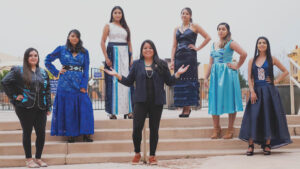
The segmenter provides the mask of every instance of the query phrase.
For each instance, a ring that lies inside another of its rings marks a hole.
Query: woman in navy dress
[[[77,30],[70,30],[66,44],[67,45],[59,46],[45,58],[45,65],[47,68],[54,76],[59,77],[58,85],[53,107],[53,112],[51,128],[51,135],[62,136],[69,136],[68,141],[71,143],[75,141],[74,137],[81,135],[83,135],[83,141],[90,142],[94,141],[89,136],[94,133],[94,121],[92,104],[87,93],[87,86],[89,75],[89,52],[82,46],[82,42],[80,38],[80,32]],[[63,67],[59,72],[52,63],[58,58]]]
[[[174,88],[174,105],[177,107],[183,107],[183,110],[179,117],[189,117],[191,110],[190,106],[199,106],[199,90],[198,73],[197,52],[207,45],[211,38],[205,31],[202,27],[197,24],[192,22],[192,10],[186,6],[181,12],[182,25],[175,28],[171,60],[171,69],[175,68],[175,73],[183,65],[191,65],[187,72],[178,79]],[[196,42],[198,33],[205,39],[199,47],[195,47]]]
[[[250,92],[250,98],[247,104],[242,122],[239,138],[248,142],[249,145],[247,155],[253,155],[254,149],[254,143],[261,145],[265,155],[271,155],[271,148],[277,148],[292,143],[288,129],[286,117],[283,108],[278,90],[274,85],[278,83],[288,75],[288,71],[280,62],[280,61],[271,55],[269,40],[265,37],[259,37],[257,41],[254,58],[249,61],[248,68],[248,81]],[[277,66],[283,73],[276,79],[274,78],[273,69],[273,65]]]

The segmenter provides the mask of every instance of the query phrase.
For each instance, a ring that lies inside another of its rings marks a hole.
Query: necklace
[[[153,63],[153,62],[149,65],[148,66],[144,60],[145,67],[151,67]]]
[[[147,69],[146,71],[146,75],[149,79],[152,78],[153,74],[153,70],[152,70],[150,75],[149,76]]]
[[[190,23],[189,23],[187,28],[184,30],[184,25],[182,23],[181,28],[182,32],[186,32],[184,31],[190,27]]]

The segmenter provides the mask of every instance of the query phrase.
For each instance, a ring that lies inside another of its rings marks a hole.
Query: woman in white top
[[[102,36],[101,45],[102,51],[105,57],[105,68],[108,69],[111,67],[119,73],[127,75],[129,72],[129,68],[132,62],[132,47],[130,37],[130,31],[128,26],[126,22],[123,10],[120,6],[116,6],[111,10],[111,15],[110,22],[105,25]],[[105,110],[109,115],[110,119],[117,119],[116,115],[120,114],[124,114],[124,118],[132,118],[132,106],[131,93],[133,89],[119,84],[117,79],[105,73],[106,96],[105,99]],[[109,42],[106,48],[105,44],[108,36]]]

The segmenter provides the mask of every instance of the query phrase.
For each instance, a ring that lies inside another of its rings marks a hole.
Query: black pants
[[[20,121],[23,131],[23,146],[25,153],[26,158],[32,158],[31,147],[31,136],[33,127],[34,127],[36,135],[36,144],[35,142],[36,149],[35,159],[40,159],[41,157],[45,141],[45,130],[47,119],[46,111],[45,110],[41,110],[37,107],[29,109],[24,108],[20,107],[15,107],[16,113]]]
[[[133,126],[133,134],[132,136],[136,154],[140,152],[140,148],[142,137],[142,132],[144,125],[145,120],[147,116],[147,114],[149,114],[149,118],[150,138],[150,154],[151,156],[155,156],[159,135],[158,136],[160,122],[163,106],[164,105],[156,105],[152,102],[148,102],[144,103],[135,103],[134,107]]]

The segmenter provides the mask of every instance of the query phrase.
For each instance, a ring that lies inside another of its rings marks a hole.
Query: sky
[[[253,57],[256,41],[259,36],[266,36],[270,41],[272,54],[280,59],[284,63],[288,63],[286,54],[290,52],[297,44],[300,45],[300,16],[299,12],[300,0],[25,0],[0,0],[0,52],[15,56],[23,57],[25,50],[29,47],[34,47],[39,51],[41,59],[41,66],[46,55],[53,51],[59,45],[64,45],[66,41],[68,32],[72,29],[77,29],[81,32],[84,45],[90,52],[91,67],[99,67],[105,59],[100,48],[100,42],[103,28],[110,18],[111,9],[116,5],[121,6],[124,10],[125,17],[132,33],[133,54],[134,58],[138,58],[141,43],[147,39],[153,40],[157,48],[160,58],[170,58],[172,46],[174,27],[182,25],[180,14],[181,10],[185,7],[190,7],[193,12],[192,18],[194,22],[198,24],[212,37],[212,41],[204,48],[198,52],[198,60],[202,63],[208,63],[210,55],[211,44],[218,39],[216,27],[221,22],[226,22],[231,26],[232,37],[248,54],[247,60]],[[247,63],[241,67],[242,74],[246,75]],[[198,34],[197,45],[198,47],[203,40]],[[233,55],[238,59],[238,54]],[[55,65],[60,65],[57,61]]]

